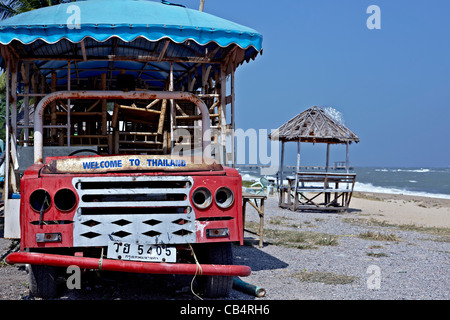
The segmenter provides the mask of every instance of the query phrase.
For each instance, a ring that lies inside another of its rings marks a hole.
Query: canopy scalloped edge
[[[158,41],[162,39],[169,39],[176,43],[182,43],[188,40],[191,40],[202,46],[214,42],[221,47],[226,47],[232,44],[236,45],[243,49],[247,49],[252,47],[257,51],[261,51],[262,47],[262,37],[256,33],[251,35],[245,34],[239,35],[239,39],[235,36],[232,37],[228,36],[229,32],[221,30],[206,31],[212,35],[207,37],[202,34],[203,30],[190,30],[184,27],[180,36],[168,35],[168,28],[155,27],[125,26],[115,26],[111,27],[95,26],[89,26],[83,25],[82,32],[74,32],[66,27],[56,27],[59,29],[40,28],[44,34],[33,34],[33,30],[39,29],[26,27],[6,28],[0,25],[0,44],[7,45],[16,40],[24,44],[30,44],[37,40],[41,40],[49,44],[53,44],[64,39],[74,43],[79,43],[84,39],[89,37],[99,42],[103,42],[113,37],[116,37],[126,42],[130,42],[138,38],[143,38],[149,41]],[[61,33],[63,28],[72,32]],[[114,33],[109,32],[114,29]],[[12,28],[12,31],[7,30]],[[132,29],[132,34],[129,30]],[[57,30],[60,32],[53,32]]]
[[[15,40],[19,41],[24,44],[29,44],[39,39],[53,45],[64,38],[76,44],[88,36],[100,42],[105,41],[112,37],[117,37],[128,43],[139,37],[152,41],[168,38],[177,43],[181,43],[187,40],[191,40],[203,46],[213,41],[222,47],[234,44],[243,49],[253,48],[259,52],[262,48],[262,36],[255,30],[209,14],[190,9],[166,5],[150,1],[115,0],[108,1],[92,0],[57,5],[34,10],[15,16],[0,22],[0,43],[6,45]],[[80,8],[80,17],[79,21],[69,19],[70,5]]]

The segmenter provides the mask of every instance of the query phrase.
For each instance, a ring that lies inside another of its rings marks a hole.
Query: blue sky
[[[205,0],[205,12],[254,28],[263,35],[263,55],[239,68],[236,74],[236,123],[238,128],[275,129],[294,116],[313,105],[333,107],[343,114],[346,125],[360,137],[361,143],[350,145],[350,161],[354,166],[450,167],[450,27],[448,20],[450,1],[444,0],[424,1],[388,0],[281,0],[274,1],[262,0]],[[325,161],[325,145],[302,144],[302,165],[323,165]],[[370,15],[366,11],[369,5],[377,5],[381,10],[381,30],[369,30],[365,24]],[[331,161],[345,161],[345,147],[331,146]],[[286,157],[290,163],[295,164],[296,145],[292,143],[287,145]],[[173,1],[197,10],[200,0],[179,0]]]

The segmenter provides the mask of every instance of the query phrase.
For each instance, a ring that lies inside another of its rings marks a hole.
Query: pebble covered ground
[[[237,261],[242,260],[248,262],[254,272],[245,280],[249,282],[265,288],[267,293],[264,299],[311,299],[318,300],[343,299],[370,300],[374,299],[391,300],[405,299],[446,300],[450,298],[450,246],[448,234],[432,234],[415,231],[406,231],[399,227],[381,223],[371,223],[358,217],[359,212],[341,213],[302,213],[279,209],[276,202],[270,199],[265,207],[267,228],[303,232],[322,233],[322,239],[314,238],[313,248],[300,244],[301,249],[282,245],[270,245],[271,239],[267,239],[267,244],[262,248],[240,248],[236,249]]]
[[[244,264],[252,267],[252,274],[242,280],[265,289],[266,295],[260,298],[233,289],[228,299],[233,300],[432,300],[450,300],[450,247],[448,229],[441,232],[409,228],[361,219],[363,214],[358,209],[343,213],[297,212],[279,208],[275,197],[269,197],[265,204],[265,227],[264,246],[260,248],[254,235],[246,233],[245,245],[234,247],[235,264]],[[81,289],[63,290],[59,300],[199,300],[190,289],[191,276],[145,275],[103,273],[101,278],[93,271],[89,275],[83,276]],[[2,262],[0,269],[0,300],[24,300],[31,299],[28,293],[27,273],[24,267],[9,266]],[[252,209],[247,209],[246,228],[256,229],[258,225],[258,214]],[[12,245],[10,240],[0,238],[0,251],[2,258]]]

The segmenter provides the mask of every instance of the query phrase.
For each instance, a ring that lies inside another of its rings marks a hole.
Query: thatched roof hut
[[[297,173],[300,168],[300,142],[317,143],[327,143],[326,166],[326,172],[329,168],[329,153],[331,144],[345,144],[347,148],[345,166],[348,172],[349,166],[349,144],[353,142],[357,143],[360,141],[357,135],[347,128],[337,116],[340,113],[331,107],[326,111],[323,107],[313,106],[294,117],[274,131],[269,135],[269,139],[274,140],[278,140],[282,142],[282,146],[279,177],[282,183],[284,159],[284,146],[285,142],[297,142]],[[331,116],[332,113],[336,113],[336,115]]]
[[[297,141],[315,143],[322,143],[333,144],[340,143],[344,144],[354,142],[359,142],[358,136],[341,123],[327,114],[323,108],[314,106],[299,114],[278,128],[276,131],[269,135],[270,140],[291,141]]]
[[[345,126],[341,120],[332,113],[337,111],[331,108],[327,110],[320,107],[314,106],[299,114],[281,126],[269,135],[270,140],[277,140],[281,141],[281,158],[278,177],[279,181],[279,206],[289,208],[307,210],[315,210],[334,209],[338,208],[346,210],[349,205],[355,181],[356,175],[349,173],[349,144],[353,142],[359,142],[358,136]],[[300,148],[301,142],[316,143],[326,143],[327,147],[325,173],[300,172]],[[297,142],[297,162],[295,176],[295,183],[292,187],[292,179],[287,187],[283,185],[284,146],[286,142]],[[329,156],[331,144],[346,144],[346,157],[345,166],[347,173],[343,174],[329,173]],[[311,183],[309,182],[321,183],[323,187],[305,187],[303,183]],[[320,203],[316,203],[315,199],[322,193],[324,197],[324,201]],[[305,197],[305,192],[315,192],[314,196],[309,198]],[[338,188],[339,183],[343,184],[347,184],[347,188]],[[339,197],[343,203],[339,206],[337,202]],[[334,199],[331,198],[331,193],[335,195]],[[293,204],[291,202],[291,197],[294,197]],[[330,185],[335,185],[334,190]],[[301,198],[307,199],[302,202]]]

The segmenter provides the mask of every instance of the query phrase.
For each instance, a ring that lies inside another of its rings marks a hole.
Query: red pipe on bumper
[[[8,255],[5,260],[9,264],[23,264],[46,265],[61,267],[67,267],[73,265],[87,269],[96,269],[112,271],[159,274],[189,274],[229,276],[240,276],[242,277],[249,276],[251,272],[251,268],[247,266],[237,265],[223,265],[201,264],[201,272],[196,264],[160,263],[156,263],[103,259],[70,256],[50,254],[23,252],[16,252]]]

